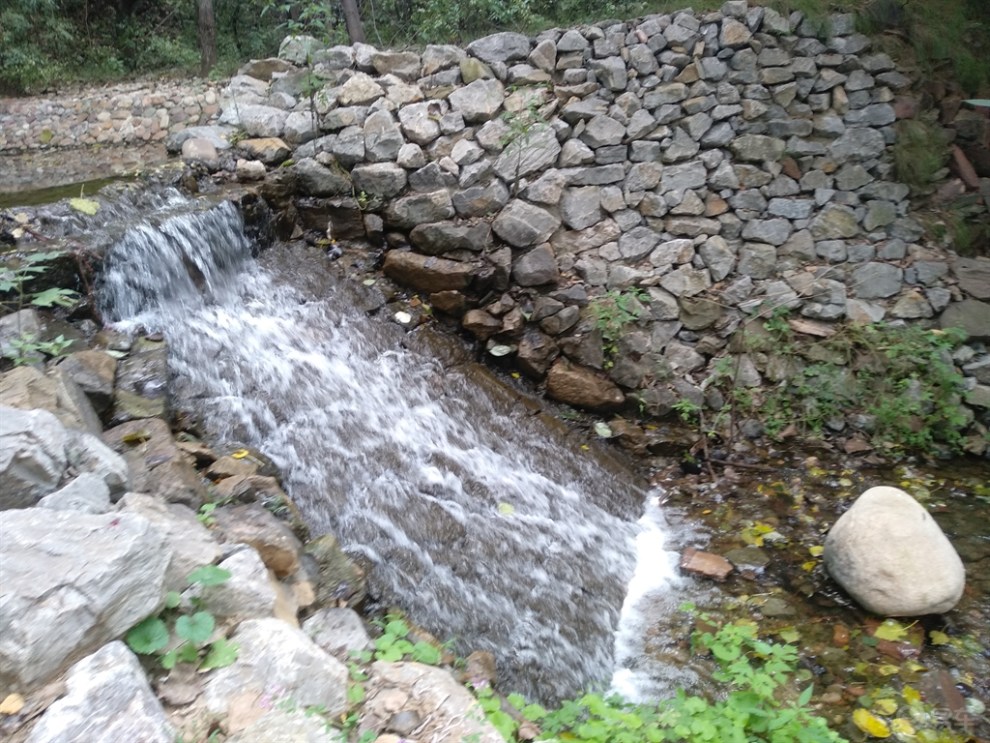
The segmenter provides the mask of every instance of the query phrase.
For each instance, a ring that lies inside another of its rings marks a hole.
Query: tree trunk
[[[348,35],[351,43],[365,42],[365,36],[358,6],[357,0],[341,0],[341,4],[343,11]]]
[[[213,4],[213,0],[197,0],[198,12],[198,37],[201,56],[201,66],[200,71],[202,76],[206,77],[215,65],[217,60],[216,27]]]

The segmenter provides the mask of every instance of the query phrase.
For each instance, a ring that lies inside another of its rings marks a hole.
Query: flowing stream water
[[[254,447],[273,460],[314,535],[333,532],[347,551],[370,565],[370,588],[381,604],[398,606],[441,638],[456,638],[457,650],[488,649],[496,654],[502,684],[542,699],[555,699],[615,677],[620,690],[636,692],[635,656],[639,598],[677,583],[673,554],[665,549],[667,530],[655,499],[632,474],[601,463],[547,425],[499,385],[481,384],[467,366],[445,367],[437,357],[409,348],[407,331],[393,320],[361,311],[360,282],[343,280],[320,250],[279,246],[255,258],[238,210],[228,202],[208,209],[193,207],[131,227],[108,252],[100,291],[105,316],[122,328],[165,332],[176,407],[197,419],[211,443]]]

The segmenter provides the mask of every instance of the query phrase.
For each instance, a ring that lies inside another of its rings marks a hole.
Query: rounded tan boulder
[[[824,547],[824,561],[829,574],[863,607],[881,616],[914,616],[941,613],[951,610],[962,596],[965,580],[964,567],[957,553],[942,530],[926,510],[909,494],[895,487],[881,486],[868,489],[836,522],[827,536]]]

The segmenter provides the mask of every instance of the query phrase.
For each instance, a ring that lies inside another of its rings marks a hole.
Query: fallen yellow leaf
[[[937,646],[940,645],[944,645],[949,643],[949,636],[943,632],[935,630],[928,633],[932,644]]]
[[[243,459],[250,456],[250,452],[245,449],[241,449],[232,453],[231,457],[235,459]]]
[[[913,737],[917,734],[912,724],[906,718],[897,718],[891,721],[891,729],[894,734],[900,736]]]
[[[22,695],[17,693],[13,693],[4,698],[0,705],[0,714],[7,715],[16,715],[24,707],[25,701]]]
[[[893,715],[897,710],[898,705],[895,700],[887,698],[877,699],[872,706],[872,709],[878,713],[884,715]]]
[[[814,557],[818,557],[822,555],[824,550],[824,547],[820,545],[816,545],[809,548],[809,553]]]
[[[890,737],[891,733],[890,728],[887,723],[874,715],[865,709],[859,708],[853,712],[853,722],[858,728],[872,737],[879,738],[885,738]]]

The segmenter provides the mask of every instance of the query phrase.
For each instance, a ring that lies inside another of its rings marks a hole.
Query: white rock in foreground
[[[68,741],[85,741],[89,743],[121,743],[128,741],[147,743],[174,743],[175,734],[137,659],[122,642],[115,641],[77,663],[68,671],[66,679],[67,694],[48,708],[32,731],[26,743],[62,743]]]
[[[325,709],[327,715],[333,717],[346,712],[348,673],[346,667],[317,646],[301,631],[278,619],[244,620],[231,640],[239,645],[238,659],[234,664],[211,673],[205,689],[204,699],[207,709],[219,719],[226,719],[229,733],[238,733],[262,717],[273,705],[289,701],[299,708],[315,706]]]
[[[51,677],[73,660],[118,637],[159,608],[164,594],[164,578],[171,555],[160,532],[145,518],[127,513],[94,515],[40,508],[0,512],[0,688],[24,692]]]
[[[869,489],[860,496],[849,510],[840,517],[830,531],[824,544],[824,561],[829,574],[863,607],[881,616],[914,616],[941,613],[951,610],[962,596],[965,580],[964,567],[957,553],[934,519],[913,497],[898,488],[883,486]]]

